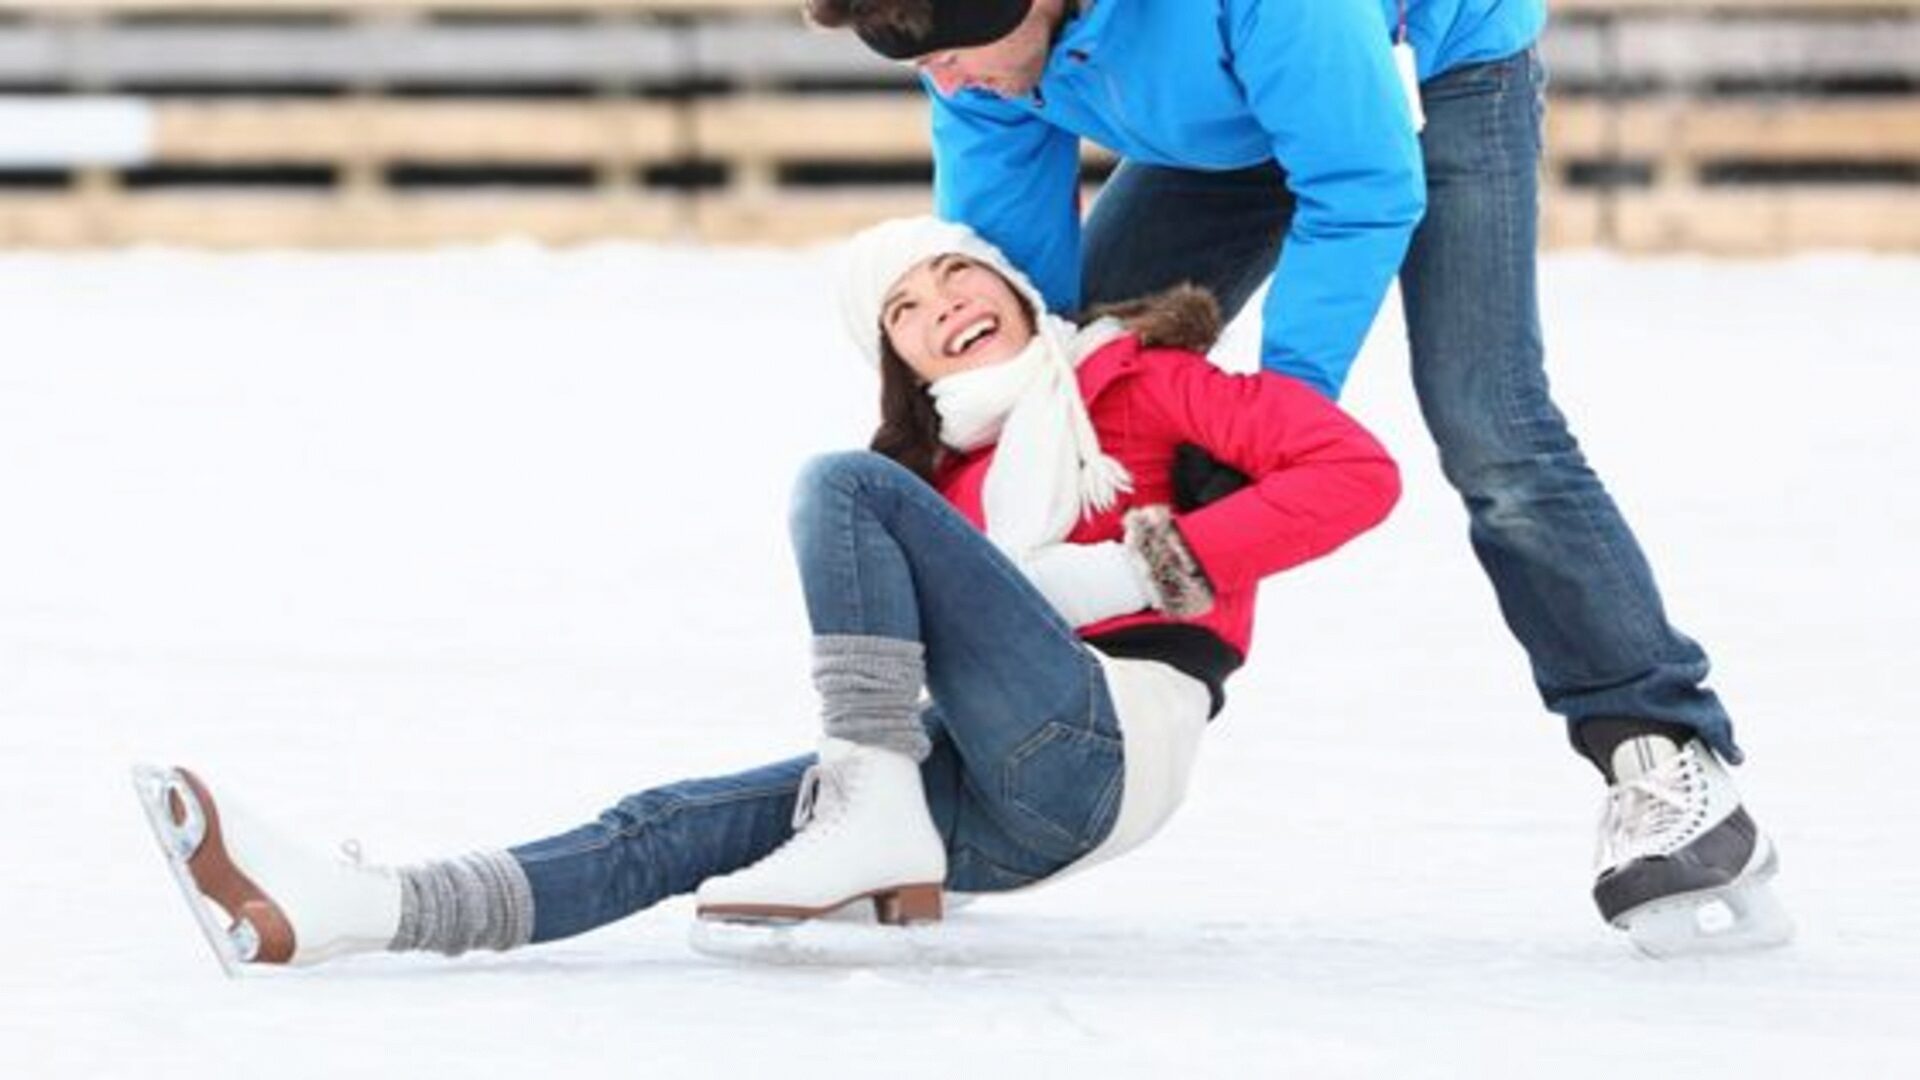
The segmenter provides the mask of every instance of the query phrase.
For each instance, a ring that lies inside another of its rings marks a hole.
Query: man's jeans
[[[817,458],[800,477],[792,513],[793,538],[814,633],[882,636],[923,642],[931,704],[923,715],[934,748],[921,769],[932,814],[949,852],[948,889],[970,892],[1004,891],[1048,876],[1095,848],[1111,829],[1119,808],[1123,763],[1121,737],[1097,659],[1012,563],[929,486],[891,460],[858,451]],[[629,796],[588,826],[512,849],[534,889],[536,943],[587,931],[760,860],[789,838],[797,789],[811,754],[722,777],[669,784]]]
[[[1533,49],[1502,60],[1463,67],[1431,79],[1421,88],[1428,121],[1422,137],[1429,205],[1400,274],[1416,393],[1446,476],[1467,504],[1472,545],[1493,584],[1508,626],[1527,651],[1544,704],[1573,723],[1601,716],[1659,720],[1693,727],[1730,762],[1740,760],[1724,708],[1703,683],[1709,666],[1701,647],[1669,625],[1649,567],[1629,528],[1587,462],[1548,392],[1536,293],[1537,198],[1546,75]],[[1113,302],[1192,280],[1213,290],[1227,313],[1237,312],[1272,271],[1294,209],[1283,172],[1273,163],[1234,172],[1206,173],[1124,163],[1111,179],[1090,213],[1085,244],[1087,304]]]

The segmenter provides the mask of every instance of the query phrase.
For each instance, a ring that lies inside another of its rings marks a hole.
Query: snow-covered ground
[[[1831,256],[1761,264],[1555,256],[1544,267],[1549,338],[1559,396],[1652,553],[1677,624],[1707,643],[1751,760],[1740,781],[1784,851],[1780,891],[1803,928],[1797,945],[1769,955],[1661,964],[1637,958],[1597,921],[1584,894],[1599,784],[1535,701],[1521,653],[1505,636],[1412,408],[1400,322],[1389,305],[1346,400],[1402,456],[1409,492],[1391,522],[1335,557],[1268,584],[1254,659],[1208,739],[1190,805],[1153,845],[1084,878],[959,912],[917,966],[782,969],[719,963],[689,951],[684,900],[568,943],[479,959],[380,957],[232,982],[222,980],[165,876],[126,782],[132,761],[189,762],[326,841],[357,836],[375,859],[402,860],[544,836],[651,782],[769,760],[809,742],[804,621],[784,535],[786,486],[806,454],[864,441],[873,386],[838,339],[817,255],[612,247],[564,253],[512,246],[416,255],[221,257],[172,253],[0,257],[0,787],[6,804],[0,913],[0,1074],[17,1077],[428,1074],[447,1076],[1833,1076],[1920,1075],[1920,867],[1912,757],[1920,743],[1908,665],[1919,643],[1920,260]],[[1223,362],[1251,366],[1251,326],[1239,326]]]

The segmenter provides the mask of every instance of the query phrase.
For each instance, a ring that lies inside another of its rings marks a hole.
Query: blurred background
[[[169,244],[210,247],[405,247],[521,236],[556,245],[614,238],[724,243],[800,243],[928,205],[926,106],[906,70],[868,55],[852,37],[807,30],[790,0],[0,0],[0,246],[17,249]],[[1554,23],[1544,44],[1553,80],[1545,233],[1550,246],[1763,254],[1832,247],[1920,252],[1920,0],[1553,0]],[[1087,181],[1094,186],[1112,163],[1090,152]]]

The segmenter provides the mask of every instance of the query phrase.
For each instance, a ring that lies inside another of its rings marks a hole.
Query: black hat
[[[907,60],[943,50],[985,45],[1006,36],[1021,24],[1031,8],[1032,0],[931,0],[932,26],[923,34],[915,34],[896,25],[855,25],[856,33],[874,51],[890,59]]]

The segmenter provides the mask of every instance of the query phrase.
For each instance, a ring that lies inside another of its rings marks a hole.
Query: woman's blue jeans
[[[925,482],[890,460],[866,451],[827,455],[810,463],[799,480],[792,511],[793,542],[814,633],[879,636],[923,643],[931,703],[923,714],[933,748],[922,769],[929,806],[949,854],[948,888],[968,892],[1004,891],[1050,875],[1098,845],[1113,827],[1122,787],[1122,743],[1098,660],[1011,562]],[[666,784],[625,798],[590,825],[510,850],[527,873],[535,897],[535,942],[581,933],[697,887],[704,879],[753,864],[787,840],[800,777],[815,759],[809,754],[728,776]]]
[[[1400,273],[1415,390],[1446,477],[1466,503],[1472,546],[1494,587],[1505,621],[1528,654],[1545,705],[1571,722],[1608,717],[1667,721],[1695,729],[1728,760],[1739,761],[1726,711],[1704,683],[1709,664],[1701,647],[1671,627],[1647,561],[1627,524],[1584,456],[1548,391],[1536,290],[1538,187],[1546,74],[1534,49],[1510,57],[1446,72],[1422,85],[1427,124],[1421,136],[1429,203]],[[1217,174],[1126,163],[1118,169],[1094,205],[1085,236],[1087,303],[1119,301],[1192,280],[1213,290],[1228,313],[1237,312],[1274,269],[1294,208],[1277,164]]]

